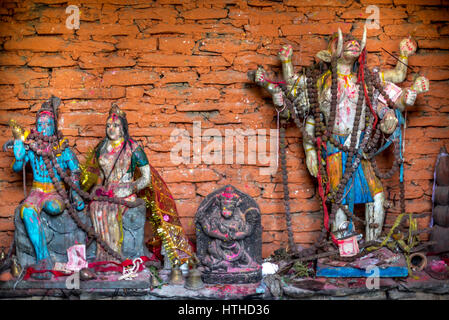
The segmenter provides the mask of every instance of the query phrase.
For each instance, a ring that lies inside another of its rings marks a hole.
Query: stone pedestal
[[[150,256],[146,247],[144,243],[144,228],[146,217],[146,208],[144,204],[135,208],[129,208],[123,216],[123,237],[122,253],[125,258],[133,259],[142,256]]]
[[[62,214],[55,216],[49,215],[43,210],[40,215],[46,237],[48,249],[51,256],[55,262],[67,262],[67,249],[76,244],[86,244],[87,237],[85,232],[78,228],[66,209]],[[133,259],[144,255],[148,255],[148,251],[144,244],[144,228],[146,212],[146,207],[144,205],[127,210],[123,217],[123,240],[122,253],[125,258]],[[15,235],[16,251],[19,262],[21,266],[27,266],[36,263],[35,251],[30,241],[23,222],[20,216],[20,205],[15,211],[14,224],[15,222]],[[94,261],[96,256],[96,244],[94,240],[86,250],[87,261]],[[90,227],[91,223],[90,217],[83,211],[77,213],[84,224]]]
[[[67,249],[76,244],[86,244],[86,235],[84,231],[80,230],[66,210],[61,214],[56,216],[49,215],[43,210],[40,214],[40,218],[43,226],[50,255],[55,262],[67,262]],[[34,249],[29,239],[27,232],[20,214],[21,205],[15,209],[14,221],[15,227],[15,236],[16,252],[19,264],[25,267],[36,263],[36,257]],[[89,217],[82,211],[77,213],[81,220],[87,225],[91,225]],[[86,251],[87,257],[95,257],[95,245],[90,244]]]

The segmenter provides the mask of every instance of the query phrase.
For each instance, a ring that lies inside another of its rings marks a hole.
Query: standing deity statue
[[[21,204],[20,213],[31,243],[35,251],[37,263],[35,270],[51,270],[54,262],[49,253],[45,234],[40,215],[42,210],[53,216],[60,215],[71,203],[79,211],[83,210],[84,206],[83,200],[75,190],[71,189],[70,196],[67,195],[62,179],[66,178],[65,173],[68,168],[71,173],[70,181],[75,185],[79,186],[80,173],[79,164],[76,156],[68,146],[68,142],[57,129],[57,108],[60,103],[60,98],[52,97],[47,101],[43,103],[36,117],[36,130],[25,131],[13,121],[11,121],[14,137],[13,149],[15,158],[12,167],[15,172],[20,172],[28,162],[31,166],[33,173],[33,182],[31,191]],[[48,274],[36,274],[37,278],[48,278]]]
[[[366,204],[365,214],[366,234],[366,241],[377,239],[381,233],[385,214],[384,210],[385,196],[379,177],[383,177],[374,163],[374,156],[378,153],[376,149],[381,133],[397,138],[398,124],[404,123],[401,113],[406,107],[414,104],[418,93],[428,92],[429,82],[425,77],[418,77],[410,88],[402,89],[395,84],[403,81],[406,77],[408,57],[416,51],[416,45],[410,37],[401,41],[399,46],[400,54],[399,61],[393,70],[368,69],[366,63],[366,26],[361,41],[359,41],[350,35],[343,36],[341,30],[331,38],[327,49],[319,52],[316,56],[321,61],[320,68],[305,68],[301,74],[294,74],[292,62],[292,48],[289,44],[282,47],[278,55],[282,64],[283,82],[275,82],[268,79],[263,68],[259,67],[255,75],[255,81],[271,93],[275,106],[284,106],[290,104],[290,114],[302,129],[307,168],[311,175],[317,177],[325,215],[325,226],[328,227],[328,220],[326,202],[332,204],[330,217],[333,233],[344,235],[340,230],[345,230],[347,234],[355,231],[352,221],[355,204]],[[398,138],[395,142],[397,150],[401,148]],[[304,119],[304,126],[299,122],[300,117]],[[396,166],[403,160],[397,159]],[[322,68],[329,69],[323,73]]]

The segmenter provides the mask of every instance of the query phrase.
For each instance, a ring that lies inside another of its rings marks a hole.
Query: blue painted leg
[[[39,218],[37,213],[34,209],[30,208],[23,208],[23,218],[24,224],[31,242],[35,250],[37,262],[41,260],[49,258],[49,254],[46,242],[45,234],[43,229]]]
[[[43,208],[48,214],[53,215],[58,215],[63,212],[64,206],[58,201],[55,200],[51,201],[46,201],[44,204]]]

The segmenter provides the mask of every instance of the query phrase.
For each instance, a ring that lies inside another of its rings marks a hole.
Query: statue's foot
[[[39,271],[48,270],[52,270],[54,266],[54,265],[53,261],[49,258],[41,260],[36,264],[32,266],[34,270]],[[39,280],[49,280],[53,277],[51,272],[39,272],[38,273],[34,273],[30,276],[34,279]]]

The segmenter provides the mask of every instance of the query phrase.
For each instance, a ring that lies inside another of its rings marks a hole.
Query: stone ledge
[[[312,278],[282,285],[282,297],[275,297],[263,283],[245,284],[205,284],[204,288],[196,291],[185,289],[183,285],[164,285],[159,288],[150,289],[148,278],[129,281],[102,282],[96,281],[81,282],[80,289],[76,290],[66,289],[64,281],[53,281],[53,287],[46,282],[36,281],[23,281],[18,283],[13,291],[14,281],[0,283],[0,299],[37,299],[38,297],[46,299],[108,300],[112,299],[123,300],[357,300],[449,300],[449,280],[438,280],[430,278],[426,273],[422,272],[417,275],[419,279],[410,278],[397,280],[393,279],[380,279],[379,288],[370,290],[366,286],[365,279],[348,278],[344,279]],[[266,277],[264,283],[268,282]]]

